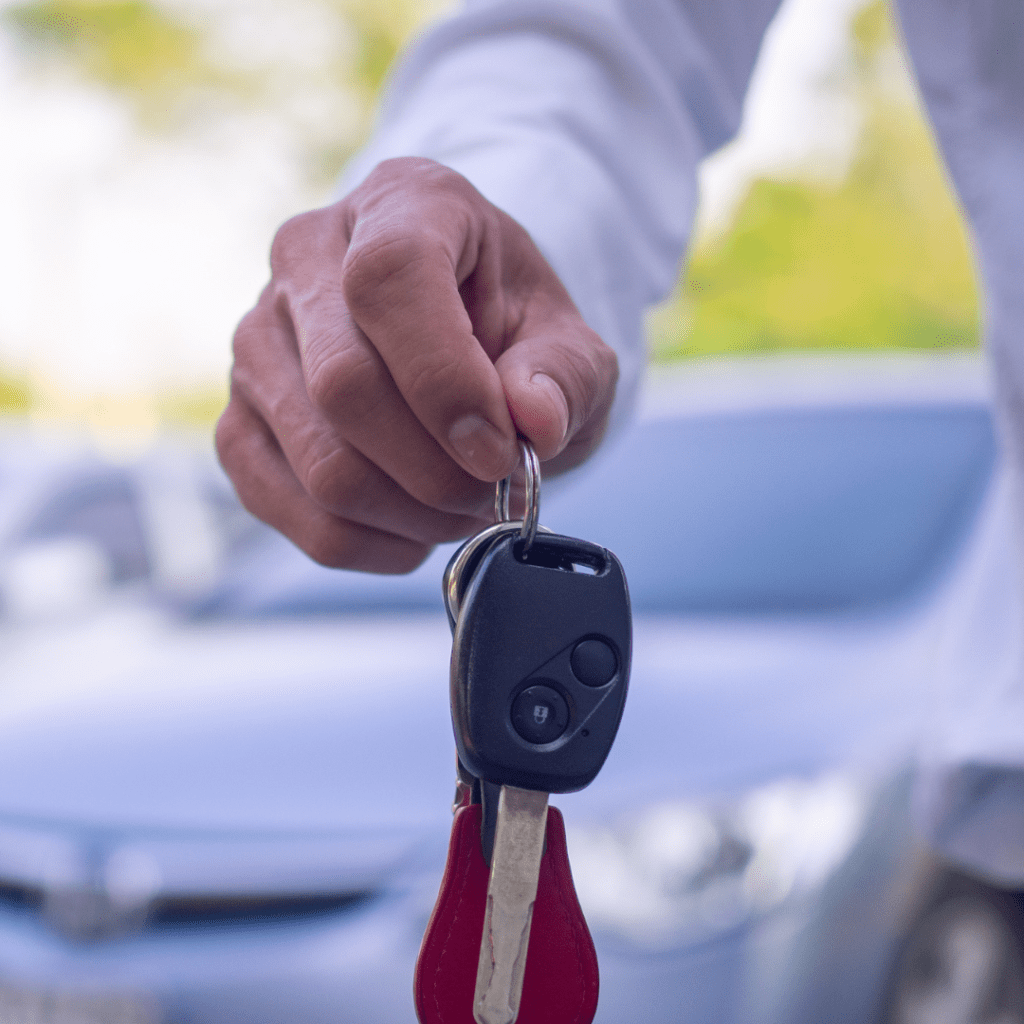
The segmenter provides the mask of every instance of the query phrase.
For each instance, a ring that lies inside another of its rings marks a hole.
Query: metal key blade
[[[546,828],[548,794],[504,785],[500,794],[473,1008],[476,1024],[513,1024],[518,1015],[524,977],[530,931]]]

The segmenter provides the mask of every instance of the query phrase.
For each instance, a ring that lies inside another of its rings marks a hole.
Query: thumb
[[[495,363],[504,391],[509,410],[518,432],[530,440],[541,462],[554,458],[575,440],[593,435],[593,444],[587,445],[582,457],[588,455],[602,433],[613,399],[618,372],[616,355],[604,342],[580,320],[561,327],[548,325],[540,332],[516,339]]]

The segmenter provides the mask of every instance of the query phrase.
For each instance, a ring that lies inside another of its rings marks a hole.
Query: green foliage
[[[978,301],[971,257],[960,214],[950,194],[927,128],[913,105],[890,84],[894,54],[886,7],[876,2],[859,13],[853,24],[857,83],[865,117],[857,152],[846,178],[838,184],[766,180],[754,181],[726,235],[696,243],[688,271],[675,298],[651,319],[657,358],[666,359],[732,352],[763,352],[800,349],[939,349],[972,347],[978,345]]]
[[[339,57],[333,70],[332,85],[358,100],[359,116],[355,131],[346,139],[333,139],[312,148],[307,163],[312,179],[320,184],[333,183],[345,164],[364,142],[370,132],[381,92],[395,60],[410,40],[423,26],[450,6],[452,0],[320,0],[348,26],[352,49]]]
[[[187,128],[195,111],[209,112],[212,99],[216,110],[270,110],[295,133],[296,149],[315,189],[330,182],[368,133],[380,89],[397,54],[424,22],[448,6],[449,0],[311,0],[346,29],[350,43],[320,67],[275,63],[274,59],[241,70],[223,58],[215,43],[217,10],[205,19],[191,19],[147,0],[33,0],[0,10],[0,22],[43,60],[40,67],[62,74],[70,71],[86,82],[108,89],[129,102],[145,129]],[[355,123],[340,129],[336,123],[312,127],[304,121],[305,96],[334,93],[354,99]]]
[[[879,0],[874,0],[856,12],[851,22],[850,28],[857,57],[863,61],[873,60],[894,44],[894,33],[887,5]]]
[[[350,82],[369,96],[377,97],[393,62],[410,31],[410,4],[394,0],[384,3],[375,3],[371,0],[349,0],[340,6],[351,27],[355,38],[355,54],[350,66]]]
[[[31,409],[33,402],[33,395],[28,385],[23,379],[10,376],[0,373],[0,416],[21,415],[25,414]]]
[[[152,116],[158,109],[181,98],[182,93],[196,86],[222,81],[224,76],[211,67],[203,57],[203,38],[199,30],[175,19],[163,10],[145,0],[38,0],[5,9],[3,19],[22,39],[34,43],[41,52],[52,54],[87,80],[101,84],[129,98],[144,114]]]
[[[347,86],[359,90],[372,105],[376,100],[395,59],[414,34],[427,22],[450,6],[450,0],[325,0],[347,23],[353,36],[354,50],[345,64],[345,77]]]

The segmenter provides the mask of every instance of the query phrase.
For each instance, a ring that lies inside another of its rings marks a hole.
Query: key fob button
[[[513,702],[512,711],[512,724],[518,734],[526,741],[535,744],[550,743],[562,735],[568,725],[569,711],[565,700],[559,692],[552,687],[544,685],[533,685],[523,690]]]
[[[590,638],[582,641],[573,650],[570,660],[572,672],[581,683],[593,687],[605,686],[614,676],[617,669],[617,658],[612,648],[604,640]]]

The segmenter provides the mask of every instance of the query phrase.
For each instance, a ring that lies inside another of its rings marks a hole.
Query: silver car
[[[1024,1022],[1022,898],[941,863],[916,841],[907,808],[915,754],[934,695],[934,644],[979,555],[979,538],[1007,529],[997,492],[998,458],[981,369],[972,360],[888,360],[698,366],[652,382],[639,423],[611,441],[591,467],[543,489],[542,523],[608,545],[626,566],[636,620],[632,686],[618,740],[601,775],[586,791],[554,799],[566,817],[574,876],[601,958],[600,1022],[604,1023]],[[411,973],[445,858],[455,769],[446,685],[450,639],[439,587],[449,547],[404,579],[323,570],[243,514],[209,462],[172,442],[138,460],[116,465],[95,457],[25,458],[27,441],[7,438],[0,488],[0,1022],[202,1024],[412,1023]]]

